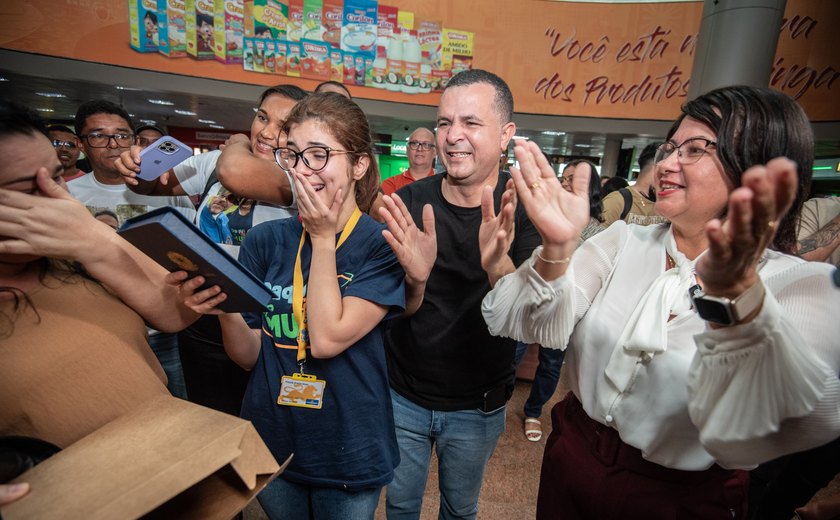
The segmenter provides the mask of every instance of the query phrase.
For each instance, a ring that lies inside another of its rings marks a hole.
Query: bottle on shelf
[[[422,54],[421,49],[417,35],[417,30],[403,31],[408,33],[404,36],[402,53],[403,63],[403,80],[401,86],[402,92],[413,94],[419,93],[419,83],[420,79]]]
[[[393,33],[389,40],[386,53],[386,61],[387,73],[386,77],[385,88],[390,91],[400,91],[403,74],[403,43],[401,39],[401,34],[399,28],[394,28]]]

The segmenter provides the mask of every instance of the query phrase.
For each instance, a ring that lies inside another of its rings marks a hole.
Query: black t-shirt
[[[232,236],[234,246],[235,245],[241,246],[246,234],[253,226],[253,215],[254,213],[253,208],[245,215],[241,215],[238,210],[233,211],[228,214],[228,226]]]
[[[513,380],[512,364],[515,342],[510,339],[491,336],[480,310],[482,300],[491,289],[487,274],[481,267],[478,233],[481,222],[481,207],[465,208],[452,205],[444,199],[441,189],[444,174],[421,179],[402,188],[397,192],[408,208],[417,226],[422,229],[422,209],[425,204],[433,205],[437,238],[437,258],[428,281],[422,306],[411,316],[393,320],[386,334],[386,349],[391,387],[401,395],[424,408],[447,411],[481,408],[485,391]],[[516,266],[527,259],[541,240],[520,204],[515,213],[515,239],[509,253]],[[494,193],[494,205],[497,213],[509,174],[501,171]]]

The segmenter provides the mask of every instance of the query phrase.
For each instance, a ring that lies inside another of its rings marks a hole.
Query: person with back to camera
[[[639,155],[638,160],[640,171],[634,185],[621,188],[603,197],[603,213],[601,219],[606,227],[620,219],[630,223],[645,225],[659,223],[665,220],[660,216],[656,215],[654,204],[656,199],[653,185],[654,179],[654,160],[659,144],[653,143],[646,146]]]
[[[288,468],[258,496],[263,508],[271,519],[372,519],[383,486],[390,482],[399,459],[389,393],[381,327],[384,320],[402,312],[405,306],[404,272],[382,235],[383,226],[364,213],[376,195],[379,179],[367,118],[356,104],[337,93],[314,94],[296,106],[287,119],[288,145],[275,150],[279,165],[289,170],[295,179],[300,217],[256,225],[245,238],[239,260],[276,292],[267,312],[261,314],[220,314],[226,349],[233,360],[252,373],[242,408],[242,416],[252,421],[278,461],[295,454]],[[225,298],[216,286],[186,298],[196,311],[211,312]]]
[[[537,509],[537,518],[745,518],[747,469],[778,456],[823,444],[840,434],[840,348],[839,293],[826,282],[832,267],[792,257],[799,208],[807,195],[813,159],[813,133],[803,109],[786,95],[764,88],[726,86],[687,102],[656,156],[656,211],[671,223],[640,227],[617,222],[576,249],[579,233],[588,219],[585,176],[575,177],[571,194],[562,189],[535,145],[518,143],[515,152],[522,170],[512,170],[518,197],[543,238],[543,246],[513,274],[502,279],[483,302],[483,313],[492,333],[557,348],[570,347],[565,358],[572,392],[552,410],[553,430],[546,444]]]
[[[539,419],[544,405],[553,395],[558,383],[565,354],[564,350],[539,346],[538,353],[538,366],[535,373],[529,396],[524,405],[524,432],[527,439],[532,442],[538,442],[542,437],[542,425]],[[561,186],[567,191],[571,192],[573,179],[576,172],[582,172],[587,169],[590,173],[588,195],[590,220],[580,235],[580,243],[602,231],[604,227],[600,219],[603,210],[601,199],[601,188],[596,166],[590,161],[581,159],[570,162],[564,169],[560,179]],[[518,341],[514,363],[514,366],[518,366],[529,345]]]

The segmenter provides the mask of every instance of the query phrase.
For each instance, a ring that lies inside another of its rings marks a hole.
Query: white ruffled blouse
[[[616,429],[623,441],[641,450],[648,460],[673,469],[703,470],[715,463],[728,468],[748,468],[777,456],[825,444],[840,434],[840,290],[830,284],[831,265],[803,260],[767,250],[758,272],[767,289],[762,310],[751,323],[713,330],[689,307],[688,288],[694,284],[693,264],[675,250],[670,225],[636,226],[619,221],[586,242],[576,252],[565,276],[547,283],[532,269],[539,249],[513,273],[501,279],[483,301],[482,311],[491,333],[553,348],[568,348],[564,370],[568,371],[571,388],[591,418]],[[667,250],[678,265],[663,274]]]

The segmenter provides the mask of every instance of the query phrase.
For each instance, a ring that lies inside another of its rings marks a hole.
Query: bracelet
[[[545,258],[541,255],[541,251],[536,254],[538,259],[539,259],[545,263],[550,264],[568,264],[571,260],[571,256],[564,258],[566,259],[554,260],[550,260]]]

